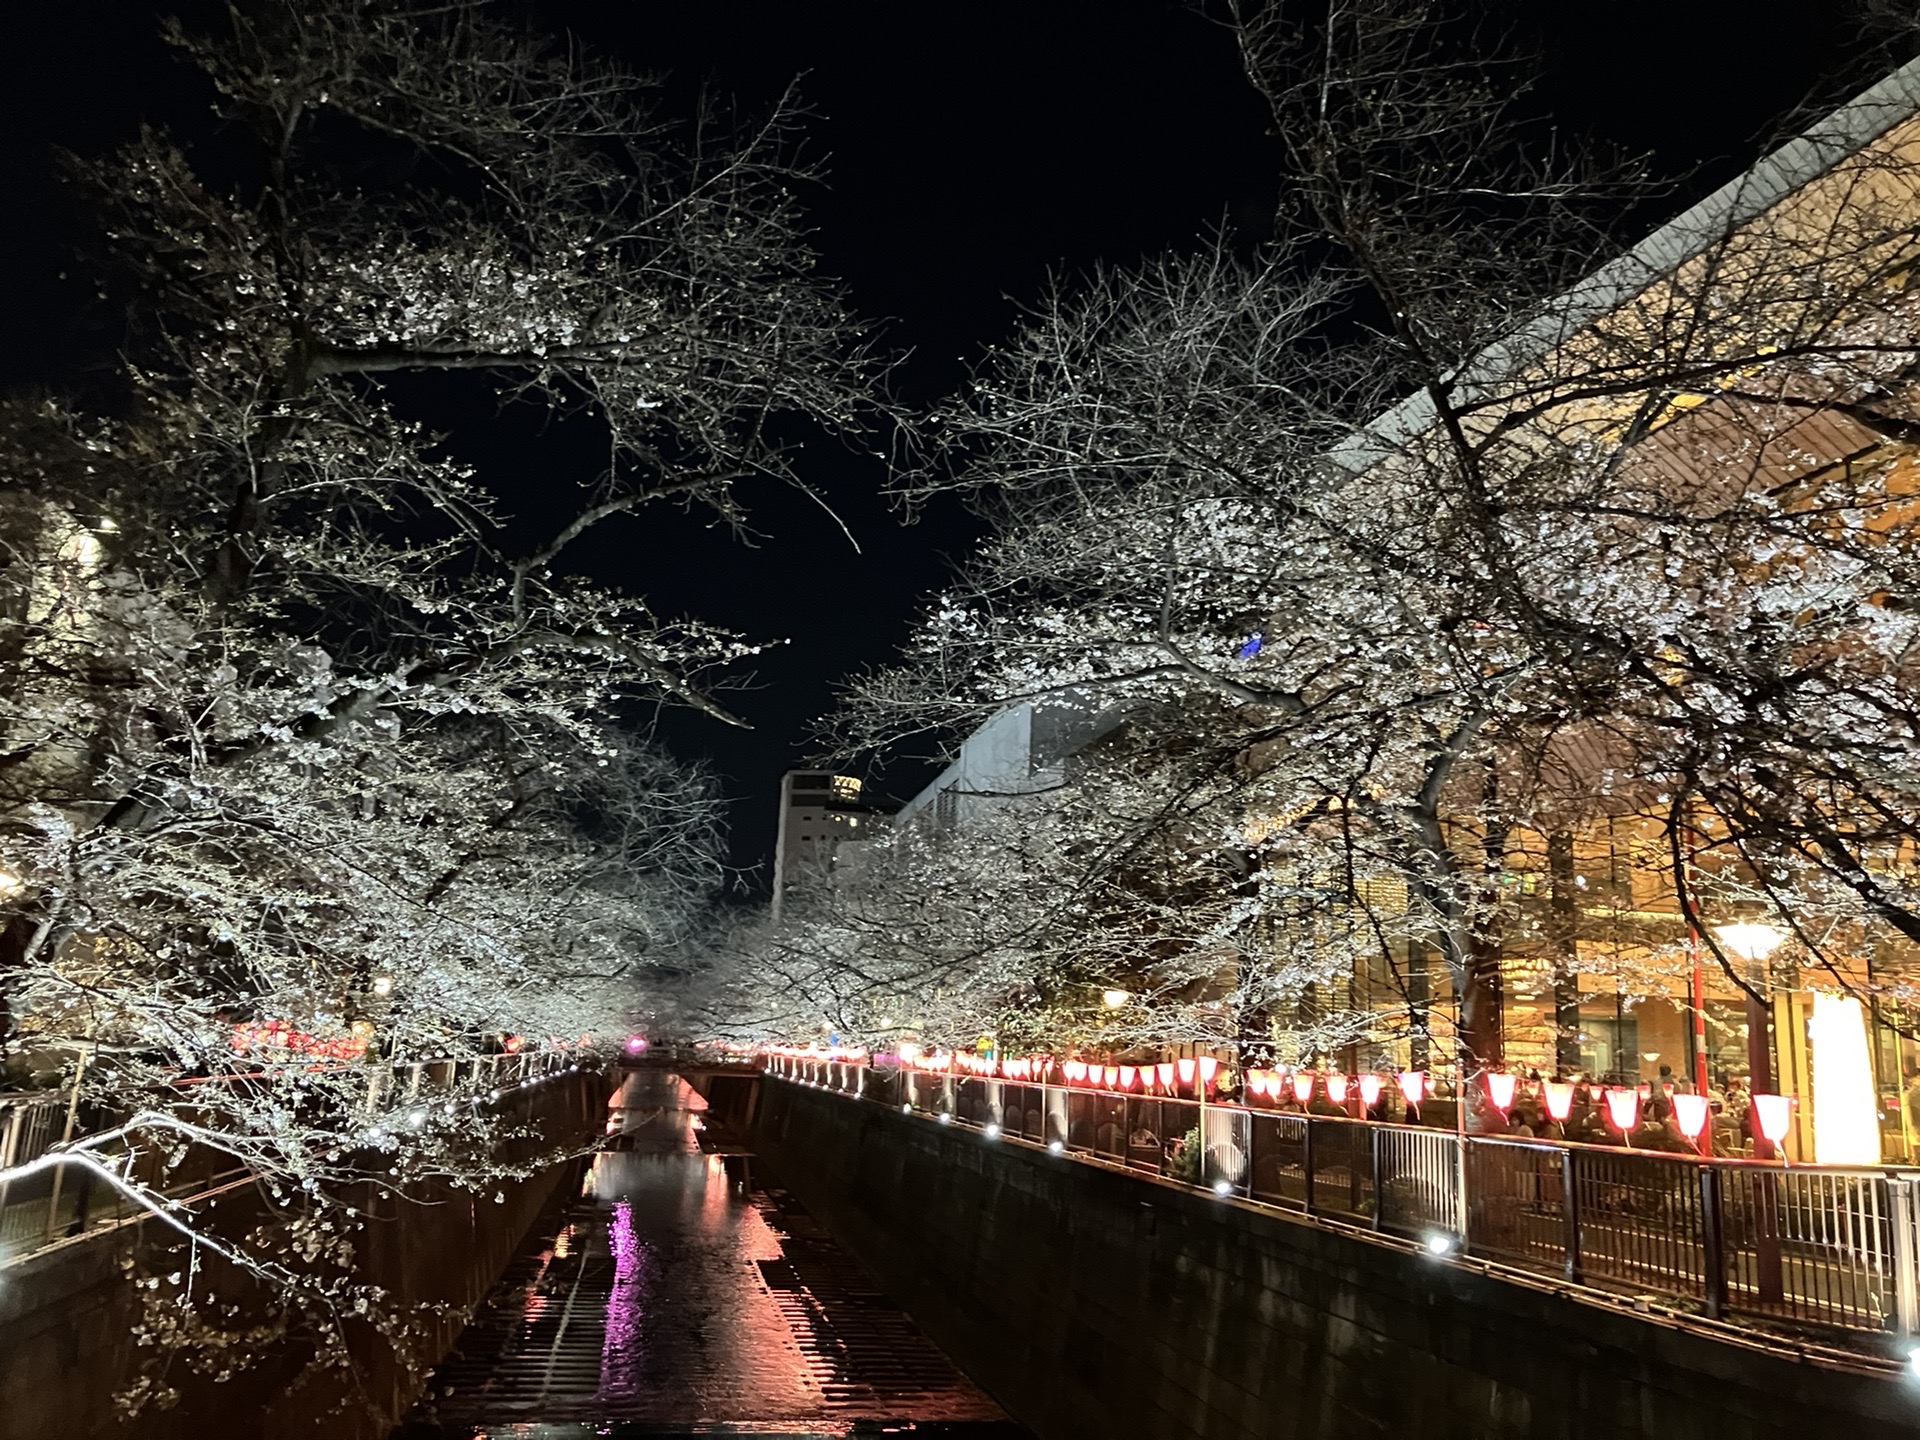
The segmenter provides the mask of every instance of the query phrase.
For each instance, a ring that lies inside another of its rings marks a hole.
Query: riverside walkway
[[[703,1103],[676,1075],[642,1069],[629,1075],[614,1103],[608,1147],[594,1159],[576,1196],[550,1211],[429,1385],[426,1396],[395,1434],[395,1440],[459,1440],[537,1434],[543,1440],[745,1434],[800,1437],[904,1432],[928,1440],[1018,1440],[1026,1434],[953,1367],[792,1200],[756,1173],[750,1157],[703,1152]]]

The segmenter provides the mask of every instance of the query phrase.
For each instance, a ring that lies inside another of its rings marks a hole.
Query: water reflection
[[[953,1434],[1013,1434],[990,1401],[956,1372],[788,1200],[757,1186],[750,1159],[701,1152],[704,1103],[674,1076],[648,1071],[628,1078],[609,1110],[608,1149],[594,1157],[574,1205],[524,1252],[493,1305],[470,1325],[404,1435],[462,1437],[512,1434],[531,1421],[605,1425],[617,1421],[652,1427],[732,1425],[838,1436],[880,1422],[950,1422]]]

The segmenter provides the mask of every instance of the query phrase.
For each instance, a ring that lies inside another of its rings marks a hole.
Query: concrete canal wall
[[[1554,1287],[1431,1261],[1404,1248],[1287,1219],[1149,1178],[1078,1162],[786,1083],[734,1081],[713,1086],[714,1111],[737,1118],[768,1167],[951,1356],[1044,1440],[1562,1440],[1865,1440],[1920,1435],[1920,1382],[1837,1371],[1555,1292]]]
[[[356,1374],[300,1375],[312,1345],[297,1333],[253,1335],[232,1349],[196,1345],[204,1371],[176,1358],[163,1372],[153,1370],[154,1350],[136,1343],[136,1325],[168,1322],[172,1289],[164,1277],[192,1262],[174,1230],[148,1219],[76,1238],[0,1269],[0,1440],[273,1440],[325,1436],[330,1440],[380,1440],[415,1398],[415,1382],[370,1326],[350,1327]],[[489,1291],[558,1185],[581,1175],[577,1163],[474,1194],[442,1187],[427,1205],[383,1198],[367,1184],[356,1201],[370,1222],[360,1236],[363,1277],[403,1301],[448,1307],[425,1328],[420,1347],[431,1361],[443,1356],[459,1332],[463,1312]],[[611,1079],[584,1073],[554,1079],[507,1099],[554,1140],[586,1141],[603,1126]],[[249,1185],[214,1201],[207,1224],[216,1235],[241,1235],[266,1214],[267,1200]],[[202,1254],[199,1281],[261,1323],[268,1319],[257,1290],[238,1279],[231,1266]],[[127,1418],[116,1407],[116,1395],[137,1384],[145,1373],[178,1392],[177,1400]],[[158,1292],[135,1289],[143,1274],[162,1278]]]

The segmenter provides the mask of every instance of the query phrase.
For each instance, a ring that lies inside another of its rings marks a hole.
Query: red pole
[[[1704,1009],[1703,986],[1700,946],[1697,934],[1689,934],[1692,963],[1691,986],[1691,1000],[1693,1024],[1693,1061],[1695,1092],[1703,1097],[1709,1093],[1706,1028]]]

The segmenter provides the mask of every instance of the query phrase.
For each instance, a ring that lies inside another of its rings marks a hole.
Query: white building
[[[791,770],[782,777],[774,859],[772,913],[776,921],[780,916],[785,892],[810,876],[830,874],[838,851],[846,845],[865,841],[886,817],[863,803],[863,783],[857,778],[820,770]]]

